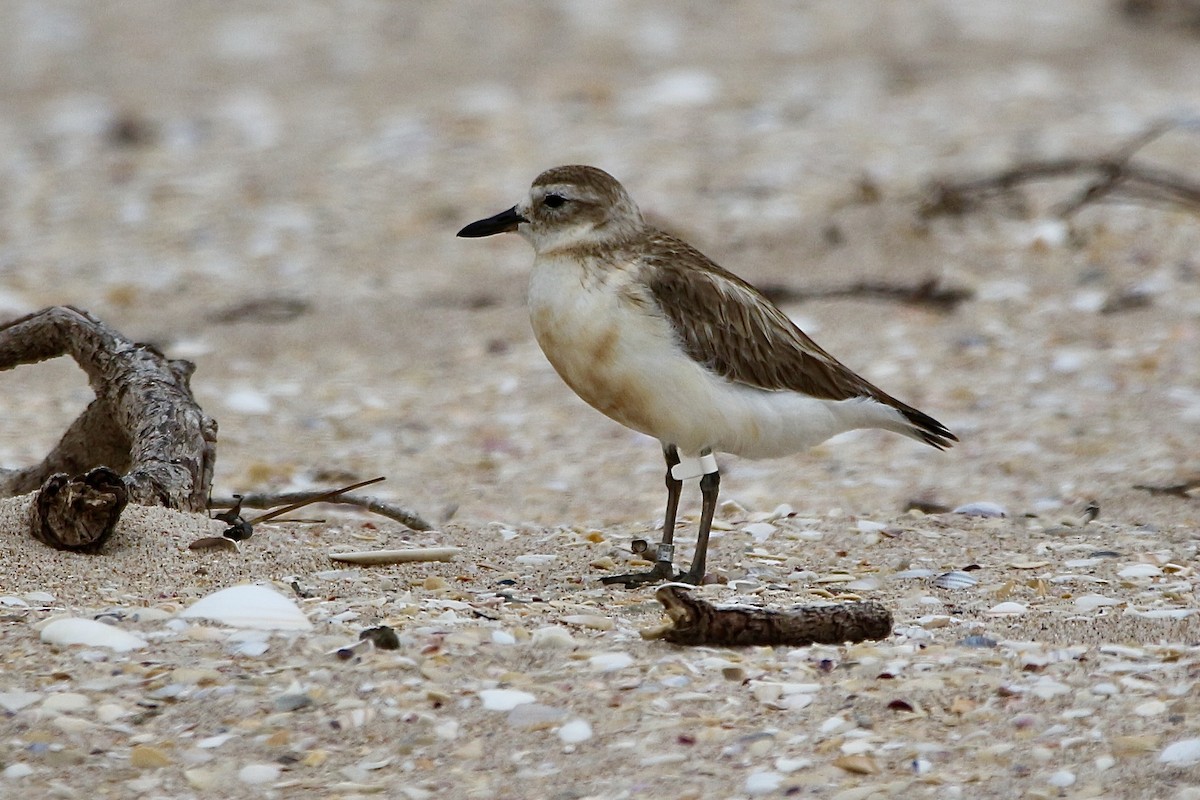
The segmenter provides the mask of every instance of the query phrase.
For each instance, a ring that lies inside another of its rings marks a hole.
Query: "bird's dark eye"
[[[566,197],[556,194],[547,194],[543,201],[544,205],[550,208],[558,208],[564,205],[567,201]]]

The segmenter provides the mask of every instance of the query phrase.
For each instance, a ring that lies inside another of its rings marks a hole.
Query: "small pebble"
[[[569,714],[566,710],[535,702],[517,704],[509,713],[507,720],[509,725],[516,728],[537,729],[543,729],[562,722]]]
[[[172,765],[172,760],[166,752],[159,748],[147,745],[139,745],[131,748],[129,762],[130,766],[141,769],[150,769],[166,767]]]
[[[775,771],[752,772],[745,780],[745,791],[752,796],[769,794],[778,791],[784,781],[784,775]]]
[[[2,774],[5,779],[11,780],[15,780],[26,777],[34,773],[34,769],[28,764],[19,762],[10,765],[4,768]]]
[[[1051,785],[1058,788],[1066,788],[1072,786],[1076,781],[1076,777],[1073,772],[1066,770],[1055,771],[1049,778],[1047,782]]]
[[[281,768],[275,764],[263,763],[245,765],[238,773],[238,779],[244,783],[252,785],[260,785],[276,781],[280,774]]]
[[[275,710],[281,712],[290,712],[305,708],[313,705],[313,700],[307,693],[290,693],[276,697],[273,703]]]
[[[592,726],[584,719],[578,718],[570,721],[561,726],[558,731],[558,736],[564,743],[571,744],[577,744],[592,738],[593,734]]]

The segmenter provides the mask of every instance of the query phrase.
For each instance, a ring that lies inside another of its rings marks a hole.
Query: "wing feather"
[[[931,417],[896,400],[839,362],[811,339],[757,289],[715,263],[683,241],[657,231],[648,236],[647,283],[655,302],[670,322],[688,356],[727,380],[770,391],[793,391],[832,401],[867,397],[897,409],[914,426],[916,435],[939,449],[957,440],[950,431]]]

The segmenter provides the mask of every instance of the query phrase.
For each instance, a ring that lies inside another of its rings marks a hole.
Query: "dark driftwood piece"
[[[816,606],[801,606],[786,610],[778,610],[747,606],[717,606],[693,597],[683,587],[668,585],[657,589],[656,597],[663,605],[672,622],[657,629],[641,632],[645,639],[660,639],[682,645],[746,646],[763,645],[805,646],[813,644],[837,644],[885,638],[892,632],[892,615],[882,604],[872,601]]]
[[[1200,182],[1187,176],[1134,162],[1133,157],[1146,145],[1177,126],[1173,123],[1164,123],[1153,127],[1110,153],[1089,157],[1071,157],[1051,160],[1023,162],[993,175],[960,180],[938,179],[928,184],[918,212],[922,219],[944,216],[961,216],[976,210],[989,198],[1012,195],[1019,186],[1036,181],[1075,177],[1091,178],[1084,188],[1073,198],[1059,204],[1054,212],[1066,219],[1088,205],[1106,200],[1151,205],[1169,205],[1200,213]]]
[[[196,403],[188,384],[195,365],[183,360],[169,360],[151,346],[132,342],[85,311],[67,305],[45,309],[0,326],[0,371],[69,354],[83,369],[96,396],[40,464],[22,469],[0,469],[0,496],[12,496],[42,489],[34,505],[34,536],[54,546],[69,549],[95,549],[111,531],[124,504],[109,474],[118,475],[128,501],[144,505],[160,505],[186,511],[204,511],[213,473],[217,425]],[[110,524],[107,530],[96,530],[96,519],[107,517],[98,510],[108,504]],[[109,472],[93,471],[102,466]]]
[[[769,299],[778,304],[828,298],[855,298],[884,300],[922,307],[944,313],[953,312],[961,303],[973,298],[974,294],[972,290],[944,285],[938,277],[933,276],[912,284],[905,284],[875,281],[857,281],[844,286],[803,290],[781,284],[760,285],[760,289]]]

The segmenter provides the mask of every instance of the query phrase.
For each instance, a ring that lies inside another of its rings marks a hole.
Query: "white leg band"
[[[671,468],[671,475],[676,480],[682,481],[708,474],[719,472],[715,457],[711,452],[698,457],[680,456],[680,462]]]

